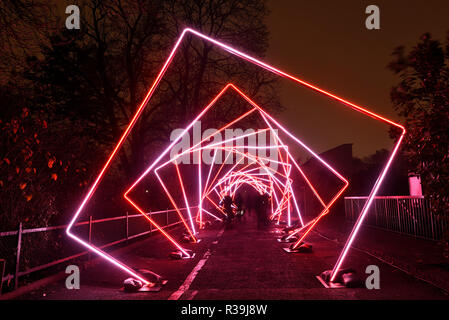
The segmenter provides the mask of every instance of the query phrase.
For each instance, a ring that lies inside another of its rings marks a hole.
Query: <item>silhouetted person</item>
[[[269,200],[270,200],[269,196],[266,192],[265,194],[259,195],[257,196],[255,211],[256,209],[257,221],[258,229],[265,228],[268,224],[268,216]]]
[[[236,215],[238,220],[241,221],[241,217],[243,216],[244,212],[243,203],[243,199],[240,193],[238,193],[235,197],[234,201],[236,208]]]
[[[227,216],[226,220],[228,223],[231,222],[234,215],[233,208],[233,201],[230,195],[226,195],[222,200],[220,203],[222,206],[224,212]]]
[[[251,193],[245,191],[244,196],[244,206],[246,211],[246,215],[249,216],[251,215],[252,206],[251,205]]]
[[[248,197],[248,202],[250,209],[256,211],[256,216],[257,214],[257,204],[259,200],[259,193],[251,192]]]

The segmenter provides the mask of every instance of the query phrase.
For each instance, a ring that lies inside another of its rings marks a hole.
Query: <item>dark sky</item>
[[[421,34],[428,31],[436,38],[443,40],[449,30],[449,0],[428,0],[424,1],[410,0],[365,1],[353,0],[338,1],[326,0],[293,0],[289,1],[271,0],[269,6],[272,12],[267,22],[271,34],[270,47],[265,61],[292,74],[381,114],[398,120],[389,98],[390,89],[397,81],[396,76],[385,67],[391,60],[391,54],[394,48],[400,45],[404,45],[409,48],[416,44]],[[282,98],[287,110],[280,116],[280,120],[296,133],[307,136],[307,132],[312,132],[314,126],[323,124],[327,131],[335,133],[320,141],[313,139],[312,134],[308,137],[313,143],[316,151],[321,152],[340,144],[354,142],[354,155],[365,156],[381,148],[390,148],[392,143],[387,134],[388,126],[380,126],[371,122],[355,125],[353,130],[344,131],[336,124],[341,107],[334,103],[328,104],[335,108],[340,108],[323,116],[323,110],[315,110],[312,104],[300,105],[292,102],[298,98],[291,93],[296,89],[288,87],[282,91]],[[381,30],[366,30],[365,25],[365,8],[371,4],[379,5],[380,10]],[[304,123],[302,113],[306,112],[309,118]],[[309,108],[305,112],[299,108]]]

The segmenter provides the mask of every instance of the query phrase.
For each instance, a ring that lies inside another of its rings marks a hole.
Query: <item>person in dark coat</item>
[[[256,209],[257,221],[258,229],[265,228],[268,224],[268,213],[270,197],[267,193],[259,195],[258,196],[256,202],[256,206],[255,211]]]
[[[231,222],[234,216],[234,207],[233,209],[234,203],[231,196],[229,195],[227,195],[221,200],[220,205],[222,206],[223,210],[227,216],[226,220],[227,222]]]
[[[239,221],[240,221],[244,213],[243,203],[243,199],[241,194],[239,193],[235,196],[234,201],[236,208],[236,215]]]

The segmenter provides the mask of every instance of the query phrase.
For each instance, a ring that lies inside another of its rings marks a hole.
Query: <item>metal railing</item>
[[[421,196],[377,196],[374,200],[366,218],[364,224],[413,236],[433,240],[440,240],[447,229],[447,223],[439,216],[432,213],[430,201]],[[355,221],[360,213],[368,197],[345,197],[345,215],[347,220]]]
[[[45,227],[26,229],[22,229],[22,223],[20,223],[18,229],[19,230],[0,232],[0,238],[15,236],[17,237],[15,260],[15,269],[14,274],[0,275],[0,289],[3,282],[5,282],[14,279],[14,289],[17,289],[19,285],[19,278],[30,274],[62,263],[71,260],[90,254],[89,251],[85,251],[43,264],[20,271],[20,260],[22,248],[22,237],[24,234],[28,234],[53,231],[58,230],[65,230],[68,225],[64,225]],[[92,240],[93,230],[92,226],[95,224],[113,221],[124,220],[125,224],[124,229],[126,237],[98,246],[101,250],[109,247],[158,231],[149,223],[149,229],[150,230],[131,235],[129,231],[129,221],[133,218],[143,218],[143,215],[139,214],[130,215],[127,213],[126,215],[122,216],[93,220],[91,216],[90,216],[88,221],[85,221],[74,224],[73,227],[88,226],[88,238],[90,243]],[[160,217],[158,223],[163,229],[171,227],[183,222],[180,220],[170,223],[169,214],[177,211],[175,210],[168,210],[167,210],[147,213],[147,215],[151,217],[155,215],[161,215],[165,214],[165,219]],[[186,210],[184,207],[181,211]]]

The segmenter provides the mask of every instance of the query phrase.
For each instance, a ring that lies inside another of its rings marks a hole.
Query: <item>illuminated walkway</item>
[[[165,239],[159,236],[155,236],[131,246],[119,255],[136,267],[150,269],[163,275],[169,282],[158,293],[126,293],[119,290],[126,275],[106,264],[99,264],[81,272],[81,290],[66,290],[63,281],[58,282],[21,297],[28,299],[176,299],[365,299],[412,299],[416,298],[447,299],[447,295],[430,285],[418,280],[363,252],[353,250],[347,262],[363,277],[366,266],[372,264],[379,266],[381,273],[381,290],[353,289],[325,289],[315,276],[333,265],[342,246],[315,233],[308,239],[313,245],[314,252],[309,254],[289,254],[280,249],[288,245],[276,242],[277,235],[273,227],[258,231],[253,213],[251,217],[224,230],[221,226],[203,232],[201,243],[187,246],[196,252],[195,258],[188,260],[170,260],[167,255],[172,249]]]

